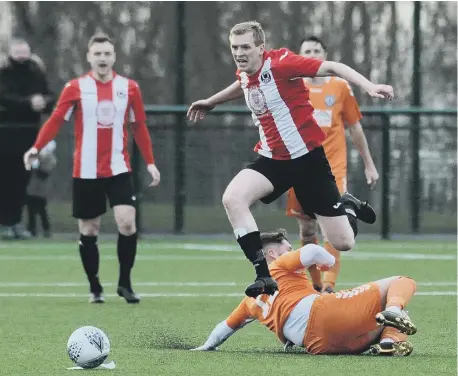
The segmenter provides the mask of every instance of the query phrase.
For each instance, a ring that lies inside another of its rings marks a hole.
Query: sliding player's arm
[[[226,320],[223,321],[216,325],[206,341],[202,346],[192,349],[192,351],[214,351],[237,331],[245,326],[254,320],[250,314],[246,303],[249,298],[245,298]]]
[[[295,271],[315,265],[322,270],[325,270],[333,266],[335,262],[335,258],[322,247],[314,244],[308,244],[297,251],[288,253],[277,260],[278,266],[290,271]]]

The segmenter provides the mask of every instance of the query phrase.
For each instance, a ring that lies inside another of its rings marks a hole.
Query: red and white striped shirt
[[[154,164],[151,140],[146,125],[146,118],[143,102],[138,84],[134,81],[114,73],[113,79],[105,83],[95,79],[91,72],[67,83],[62,91],[56,107],[51,116],[41,129],[34,146],[39,150],[56,136],[64,121],[74,115],[74,130],[75,142],[73,178],[93,179],[113,176],[131,171],[130,160],[127,148],[128,138],[127,126],[132,123],[132,133],[141,153],[147,164]]]
[[[237,71],[237,77],[244,92],[246,102],[252,113],[254,124],[259,127],[260,139],[254,150],[265,157],[281,160],[295,159],[307,153],[322,144],[326,136],[313,117],[313,108],[309,100],[309,92],[300,77],[314,77],[322,62],[318,60],[304,57],[295,54],[286,48],[276,50],[264,51],[263,64],[259,71],[250,76],[243,72]]]

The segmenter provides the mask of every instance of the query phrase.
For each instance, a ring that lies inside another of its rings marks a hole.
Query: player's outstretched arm
[[[370,96],[379,98],[394,99],[394,91],[392,86],[381,84],[375,84],[353,69],[346,65],[341,63],[330,61],[324,61],[320,66],[316,74],[317,77],[338,76],[359,86],[365,90]]]
[[[225,103],[234,100],[243,96],[243,91],[238,80],[231,85],[207,99],[197,101],[191,104],[190,108],[188,109],[187,116],[191,122],[195,122],[204,118],[204,116],[216,106],[216,105]]]

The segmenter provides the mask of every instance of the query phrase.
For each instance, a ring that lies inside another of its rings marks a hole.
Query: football
[[[110,351],[110,343],[106,334],[98,328],[91,326],[85,326],[77,329],[72,333],[68,340],[67,347],[67,351],[70,359],[80,367],[89,369],[100,366],[108,356]]]

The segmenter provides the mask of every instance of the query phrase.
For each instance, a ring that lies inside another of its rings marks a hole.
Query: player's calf
[[[350,225],[348,220],[345,215],[335,216],[336,217],[321,216],[317,214],[317,218],[320,225],[329,243],[338,251],[343,252],[351,250],[354,246],[355,242],[354,231]]]

